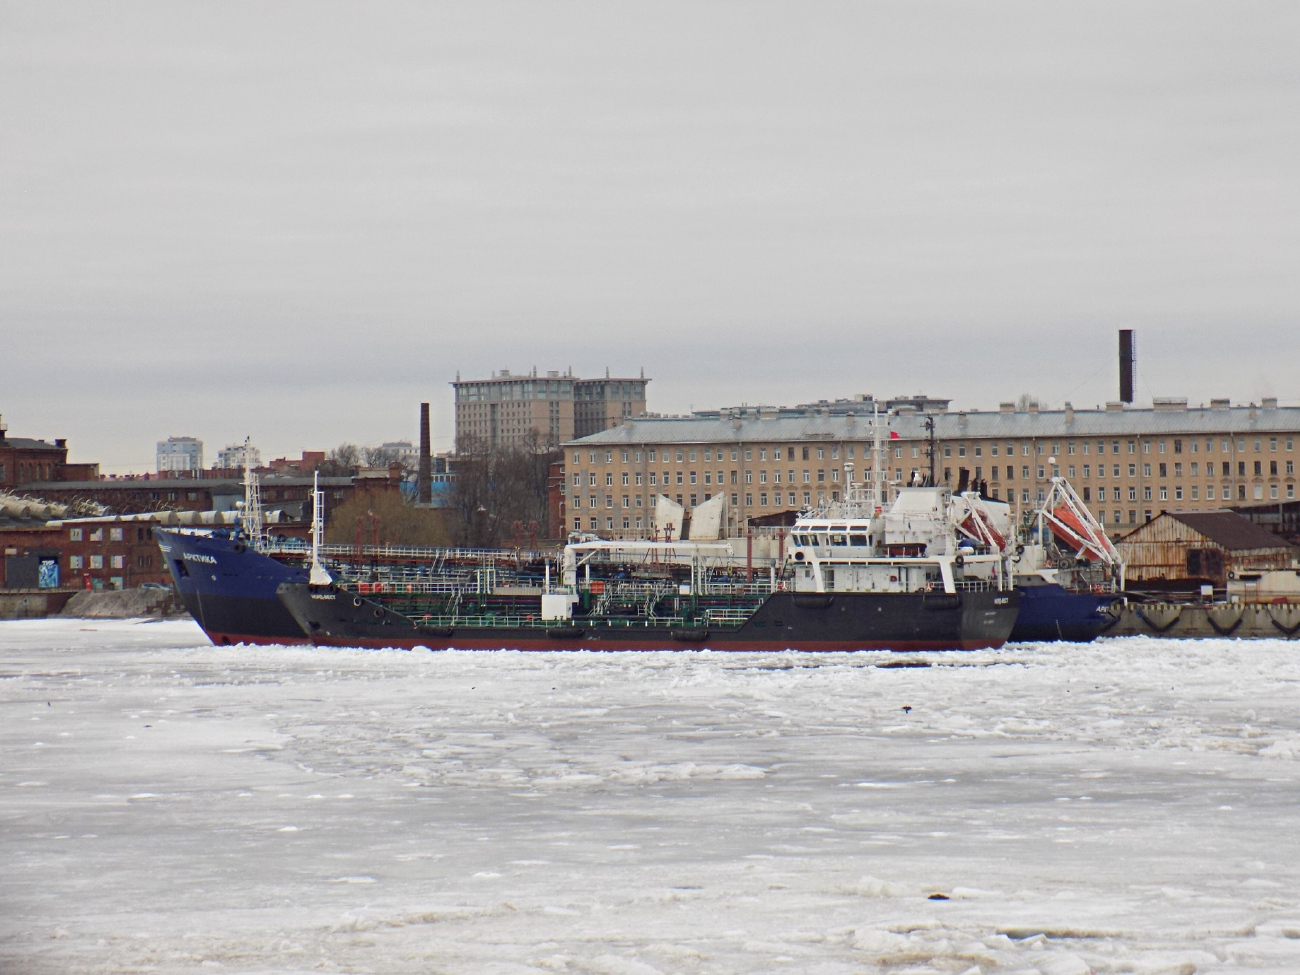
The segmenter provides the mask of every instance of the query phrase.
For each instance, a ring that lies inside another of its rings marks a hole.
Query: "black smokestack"
[[[431,463],[430,407],[428,402],[420,404],[420,435],[418,468],[417,501],[421,504],[430,504],[432,500],[431,495],[431,478],[432,474]]]
[[[1136,359],[1133,333],[1132,329],[1120,329],[1119,334],[1119,397],[1122,403],[1131,404],[1134,400],[1134,386],[1135,364]]]

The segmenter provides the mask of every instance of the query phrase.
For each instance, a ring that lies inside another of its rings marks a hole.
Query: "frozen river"
[[[909,973],[1300,972],[1300,646],[1281,642],[1110,640],[1087,646],[1024,646],[967,654],[784,655],[392,652],[210,647],[193,624],[59,620],[0,623],[0,973],[233,972]]]

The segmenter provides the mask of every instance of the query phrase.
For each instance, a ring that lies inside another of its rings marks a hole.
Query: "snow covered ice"
[[[1103,640],[1091,646],[1037,645],[966,654],[446,653],[209,646],[194,624],[60,620],[0,623],[0,973],[263,972],[919,973],[1300,972],[1300,647],[1280,641]]]

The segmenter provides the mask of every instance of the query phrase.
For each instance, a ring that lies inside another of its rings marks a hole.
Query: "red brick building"
[[[86,520],[27,524],[11,523],[0,528],[0,548],[4,552],[0,565],[0,589],[111,589],[132,588],[147,583],[169,585],[170,578],[152,533],[152,524],[111,519]]]
[[[46,481],[64,481],[69,479],[98,478],[98,464],[69,464],[67,460],[67,446],[65,438],[58,438],[52,443],[42,440],[26,438],[10,438],[0,416],[0,491],[11,491],[29,482]]]

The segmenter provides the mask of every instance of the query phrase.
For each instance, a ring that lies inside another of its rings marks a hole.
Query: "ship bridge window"
[[[867,546],[869,543],[866,535],[855,534],[850,536],[850,544],[854,546],[863,547]]]
[[[847,535],[837,532],[830,535],[830,544],[833,546],[843,546],[847,545]]]

